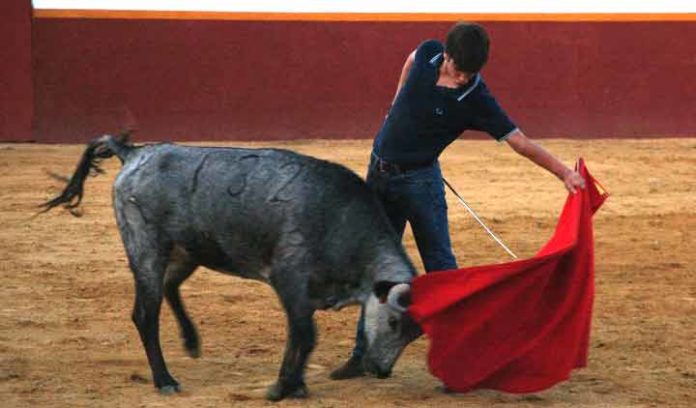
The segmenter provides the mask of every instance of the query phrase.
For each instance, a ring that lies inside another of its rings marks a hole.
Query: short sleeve
[[[406,88],[415,89],[426,89],[432,86],[436,83],[439,76],[439,70],[444,58],[443,53],[443,48],[442,44],[434,40],[428,40],[419,45],[415,54],[415,60],[412,67],[406,84]]]
[[[486,132],[498,141],[503,141],[515,131],[517,127],[502,108],[490,92],[484,83],[481,82],[479,92],[474,93],[470,102],[473,104],[472,127],[473,129]]]
[[[421,67],[425,67],[429,66],[434,68],[439,69],[444,57],[443,55],[444,49],[442,44],[435,40],[426,40],[417,48],[415,58],[415,65]]]

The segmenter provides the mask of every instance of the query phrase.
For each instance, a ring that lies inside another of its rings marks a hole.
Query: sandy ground
[[[163,307],[161,337],[169,368],[185,389],[180,395],[164,397],[154,391],[143,349],[130,318],[133,296],[132,279],[116,229],[110,202],[111,183],[120,165],[115,159],[106,163],[107,175],[88,180],[82,218],[76,218],[60,209],[30,220],[37,204],[57,194],[63,186],[46,175],[45,170],[70,175],[84,146],[0,144],[0,404],[4,407],[72,407],[91,406],[164,407],[271,406],[263,398],[265,387],[275,379],[285,340],[284,316],[270,287],[202,269],[183,285],[183,296],[203,338],[203,358],[188,359],[180,344],[174,318],[167,307]],[[518,396],[483,390],[463,395],[443,394],[425,366],[427,340],[423,338],[410,346],[387,381],[368,378],[339,382],[329,381],[328,372],[346,358],[351,347],[357,308],[318,313],[319,343],[306,370],[311,399],[282,401],[278,406],[354,407],[359,406],[521,406],[696,407],[696,291],[694,239],[696,235],[696,139],[660,140],[543,141],[544,145],[570,164],[580,155],[612,195],[595,218],[597,285],[589,367],[575,372],[570,380],[542,393]],[[508,147],[488,141],[457,141],[442,157],[443,173],[520,256],[531,256],[550,236],[566,195],[560,182],[514,154]],[[461,266],[501,262],[508,257],[485,234],[458,203],[448,195],[453,242]],[[364,176],[370,141],[306,141],[235,145],[284,147],[342,163]],[[404,243],[417,265],[421,265],[410,234]]]

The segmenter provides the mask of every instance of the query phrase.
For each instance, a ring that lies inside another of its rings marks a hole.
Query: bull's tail
[[[80,204],[83,194],[83,189],[86,178],[90,175],[95,176],[105,172],[100,166],[102,160],[116,155],[123,163],[135,147],[127,142],[131,132],[127,131],[116,137],[105,135],[89,142],[78,164],[77,168],[61,194],[53,199],[39,205],[43,209],[40,213],[46,212],[57,206],[62,205],[73,213],[73,215],[77,215],[74,211]],[[53,175],[54,178],[63,179],[62,177]]]

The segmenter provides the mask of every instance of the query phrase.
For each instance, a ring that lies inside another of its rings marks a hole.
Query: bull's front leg
[[[304,380],[304,371],[308,357],[313,349],[315,344],[315,326],[312,316],[304,317],[299,319],[288,316],[288,338],[285,352],[278,379],[276,383],[269,387],[266,396],[270,401],[277,401],[286,397],[303,398],[309,394]]]
[[[275,280],[273,284],[285,309],[288,323],[288,334],[284,357],[277,382],[268,388],[266,398],[272,401],[277,401],[287,397],[304,398],[309,394],[304,381],[304,374],[305,366],[309,356],[315,345],[316,330],[313,318],[314,309],[309,303],[304,291],[300,289],[303,285],[294,282],[290,285],[286,286]]]

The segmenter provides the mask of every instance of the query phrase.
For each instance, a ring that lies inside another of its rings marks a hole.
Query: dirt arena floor
[[[116,158],[106,163],[107,175],[88,179],[82,217],[75,218],[61,208],[32,219],[37,204],[55,196],[63,186],[46,174],[46,169],[69,176],[85,146],[0,144],[0,406],[5,407],[174,407],[273,406],[262,398],[266,387],[276,378],[285,340],[284,315],[270,287],[202,269],[183,285],[183,296],[202,336],[203,357],[188,359],[179,343],[177,326],[168,307],[163,306],[161,336],[169,368],[185,389],[180,395],[162,397],[155,392],[140,339],[130,319],[133,296],[132,278],[117,231],[111,206],[111,183],[120,168]],[[696,407],[696,274],[696,139],[659,139],[655,140],[549,140],[542,143],[569,164],[579,155],[612,195],[595,217],[596,259],[596,291],[589,368],[577,370],[569,381],[544,392],[520,396],[484,390],[457,396],[440,392],[438,380],[428,373],[426,363],[427,339],[421,338],[407,349],[388,380],[367,378],[338,382],[328,380],[328,373],[349,355],[358,308],[316,314],[320,340],[307,369],[310,399],[283,401],[276,406],[347,407],[487,406]],[[559,181],[514,154],[507,146],[488,141],[461,141],[451,146],[441,159],[444,174],[518,255],[529,257],[550,237],[566,195]],[[448,199],[454,247],[461,266],[502,262],[508,257],[449,194]],[[317,141],[238,143],[234,145],[282,147],[339,162],[364,175],[371,141]],[[416,265],[421,265],[409,234],[404,242]]]

